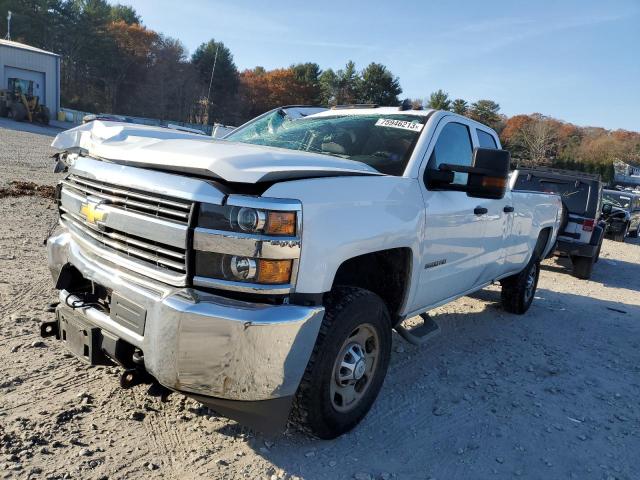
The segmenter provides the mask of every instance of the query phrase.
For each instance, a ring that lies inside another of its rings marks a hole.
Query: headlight
[[[284,295],[294,291],[296,282],[301,249],[302,204],[297,200],[256,197],[241,195],[228,195],[225,205],[199,204],[197,222],[193,234],[193,285],[243,292]]]
[[[240,229],[249,232],[254,232],[262,230],[264,228],[266,221],[266,215],[264,211],[246,207],[238,208],[235,220]]]
[[[210,252],[196,252],[196,275],[211,278],[217,278],[228,281],[254,283],[269,285],[288,284],[291,280],[293,261],[289,259],[282,260],[254,258]]]
[[[203,204],[200,210],[198,226],[211,229],[280,236],[296,236],[297,214],[293,211],[279,211],[253,208],[249,207],[221,206]]]

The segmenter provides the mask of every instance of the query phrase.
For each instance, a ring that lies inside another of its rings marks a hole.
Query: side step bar
[[[426,313],[424,313],[419,316],[424,320],[422,324],[413,328],[409,329],[406,328],[400,324],[395,327],[395,329],[402,338],[413,345],[420,346],[425,345],[429,341],[440,334],[441,330],[437,322]]]

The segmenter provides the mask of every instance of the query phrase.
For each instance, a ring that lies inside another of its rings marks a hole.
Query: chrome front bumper
[[[76,242],[68,230],[47,240],[49,263],[54,282],[58,280],[64,266],[70,263],[86,278],[143,307],[146,312],[146,322],[142,336],[112,320],[108,314],[91,307],[78,309],[88,322],[143,350],[145,367],[161,384],[171,389],[198,395],[229,400],[252,401],[275,399],[294,395],[305,370],[318,334],[324,311],[324,307],[308,307],[293,305],[270,305],[238,301],[190,288],[178,288],[130,273],[99,257]],[[61,291],[60,296],[62,303],[66,300],[67,292]]]

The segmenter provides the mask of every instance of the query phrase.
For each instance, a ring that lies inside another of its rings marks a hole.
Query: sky
[[[308,61],[316,62],[323,68],[340,69],[350,59],[361,69],[371,62],[383,63],[399,78],[403,91],[401,98],[424,98],[440,87],[453,98],[463,98],[470,102],[485,98],[497,101],[505,115],[537,112],[580,125],[640,131],[640,0],[546,0],[526,1],[522,0],[386,1],[372,0],[272,1],[226,0],[118,0],[134,7],[147,27],[180,40],[191,53],[202,43],[212,38],[223,42],[231,51],[239,70],[261,66],[270,69]]]

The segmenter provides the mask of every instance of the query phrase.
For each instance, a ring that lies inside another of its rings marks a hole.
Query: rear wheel
[[[13,104],[9,110],[9,117],[18,122],[23,121],[27,115],[27,111],[25,107],[21,103]]]
[[[40,116],[40,121],[45,125],[49,125],[50,121],[50,112],[48,108],[49,107],[43,106],[41,107]]]
[[[631,238],[638,238],[640,230],[640,226],[638,226],[635,230],[631,231],[628,232],[628,236]]]
[[[594,257],[575,256],[571,258],[572,262],[572,272],[574,276],[580,279],[589,279],[591,276],[594,263]]]
[[[0,117],[6,117],[8,113],[7,107],[5,102],[4,101],[0,99]]]
[[[381,298],[368,290],[352,287],[337,287],[330,293],[325,305],[326,311],[313,352],[297,393],[291,419],[309,433],[323,439],[334,438],[354,428],[366,415],[376,398],[383,383],[389,361],[391,348],[391,323],[388,310]]]
[[[615,233],[613,236],[613,240],[617,242],[624,242],[628,232],[629,227],[629,223],[625,224],[621,232]]]
[[[523,314],[528,310],[534,298],[539,276],[540,266],[539,259],[534,255],[525,268],[519,273],[501,280],[502,289],[501,294],[501,301],[504,309],[510,313]]]

